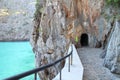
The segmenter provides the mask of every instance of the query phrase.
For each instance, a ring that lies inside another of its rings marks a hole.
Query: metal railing
[[[70,64],[72,65],[72,52],[73,52],[73,49],[72,48],[70,54],[68,54],[60,59],[56,61],[46,65],[39,68],[36,68],[31,70],[11,77],[8,77],[8,78],[2,80],[17,80],[28,76],[34,74],[34,80],[37,80],[37,72],[41,71],[52,66],[56,65],[57,63],[61,62],[62,60],[64,60],[69,57],[68,61],[69,61],[68,70],[70,72]],[[60,71],[60,80],[61,80],[61,73],[62,71]],[[70,63],[71,62],[71,63]]]

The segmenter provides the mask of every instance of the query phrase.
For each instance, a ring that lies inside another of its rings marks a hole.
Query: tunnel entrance
[[[81,46],[88,46],[88,35],[85,33],[81,35],[81,41],[80,39]]]

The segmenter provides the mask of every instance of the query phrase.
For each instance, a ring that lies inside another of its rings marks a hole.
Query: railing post
[[[37,80],[37,73],[35,73],[34,76],[34,80]]]
[[[71,66],[73,63],[73,54],[71,54]]]
[[[68,62],[69,62],[68,68],[68,72],[70,72],[70,55],[69,58]]]
[[[62,80],[62,70],[60,70],[60,80]]]

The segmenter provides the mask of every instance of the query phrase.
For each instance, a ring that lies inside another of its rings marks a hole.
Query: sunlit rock
[[[37,0],[0,0],[0,41],[9,41],[24,40],[29,40],[31,33],[33,24],[33,20],[35,9],[35,1]]]

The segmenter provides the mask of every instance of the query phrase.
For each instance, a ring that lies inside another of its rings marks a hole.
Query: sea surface
[[[35,65],[34,54],[32,51],[32,48],[29,42],[0,42],[0,80],[1,80],[8,77],[24,72],[32,69],[36,67],[33,65]],[[34,80],[34,75],[30,76],[29,76],[25,78],[19,80]]]

